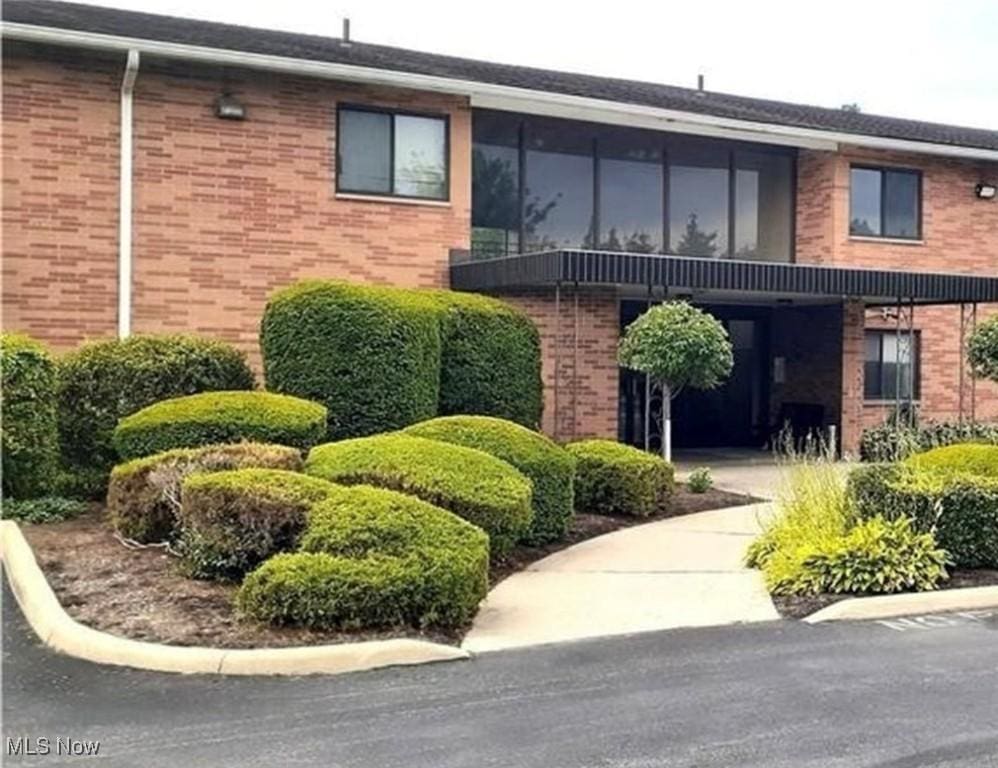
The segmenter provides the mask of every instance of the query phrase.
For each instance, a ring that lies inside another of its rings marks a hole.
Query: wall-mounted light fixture
[[[988,200],[995,199],[998,194],[998,186],[992,183],[982,183],[977,184],[975,188],[975,193],[978,198]]]
[[[232,95],[228,93],[223,93],[214,101],[214,112],[217,117],[222,119],[239,120],[244,120],[246,117],[246,111],[245,106]]]

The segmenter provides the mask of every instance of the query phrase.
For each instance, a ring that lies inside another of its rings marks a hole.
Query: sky
[[[817,3],[798,0],[661,0],[657,2],[571,3],[530,0],[421,0],[417,3],[370,0],[103,0],[92,4],[339,37],[343,17],[349,17],[354,40],[501,62],[694,87],[698,73],[704,75],[707,90],[832,107],[855,103],[865,112],[998,130],[998,0],[839,0]]]

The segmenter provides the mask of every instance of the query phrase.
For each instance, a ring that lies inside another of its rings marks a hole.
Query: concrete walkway
[[[771,620],[779,617],[757,572],[742,567],[744,551],[759,530],[759,520],[772,512],[770,504],[759,504],[711,511],[640,525],[591,539],[550,556],[501,582],[488,596],[462,646],[473,653],[592,637],[685,627]]]

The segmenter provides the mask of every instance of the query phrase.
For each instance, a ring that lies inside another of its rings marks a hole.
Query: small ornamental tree
[[[671,460],[671,400],[685,388],[712,389],[723,383],[730,374],[733,366],[732,346],[723,325],[714,317],[682,301],[671,301],[651,308],[628,326],[620,344],[618,357],[621,365],[647,374],[652,382],[662,390],[662,453],[665,460]]]
[[[998,382],[998,314],[977,327],[969,339],[968,348],[968,358],[974,374]]]

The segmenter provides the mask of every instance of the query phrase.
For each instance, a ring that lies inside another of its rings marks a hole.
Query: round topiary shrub
[[[674,483],[674,469],[672,465],[655,455],[609,440],[591,439],[568,444],[566,448],[576,459],[575,492],[575,507],[577,512],[601,514],[616,514],[643,517],[648,516],[663,508],[672,492]]]
[[[441,509],[413,497],[386,490],[360,486],[348,488],[337,487],[329,499],[318,503],[309,512],[307,526],[300,543],[302,552],[274,556],[246,577],[236,596],[237,609],[246,616],[272,623],[346,629],[406,626],[452,628],[467,624],[487,590],[489,553],[487,536],[478,528]]]
[[[2,489],[5,497],[22,499],[52,494],[58,475],[58,437],[56,407],[56,379],[55,366],[46,348],[26,335],[3,333],[0,337],[0,362],[2,405],[0,424],[2,439]]]
[[[911,468],[950,475],[964,473],[981,477],[998,478],[998,445],[967,443],[940,447],[909,457],[904,463]]]
[[[301,451],[291,447],[246,442],[229,445],[214,445],[191,449],[176,449],[120,464],[112,470],[108,489],[107,508],[111,524],[122,536],[142,542],[160,541],[176,537],[181,497],[181,488],[184,478],[193,473],[256,467],[282,469],[294,471],[302,468]]]
[[[320,402],[328,408],[328,439],[362,436],[398,428],[436,415],[439,394],[440,346],[437,312],[424,301],[399,290],[326,281],[305,281],[275,293],[268,301],[261,324],[261,344],[267,388]]]
[[[113,434],[114,446],[123,458],[135,458],[176,448],[244,441],[271,442],[306,450],[323,439],[326,428],[326,408],[316,403],[289,396],[257,391],[253,392],[212,392],[161,401],[145,408],[121,420]]]
[[[530,481],[511,465],[481,451],[403,434],[388,434],[321,445],[310,451],[306,463],[306,473],[331,481],[348,485],[363,484],[405,492],[450,511],[485,530],[489,535],[492,555],[504,555],[528,529],[532,519]]]
[[[539,428],[543,404],[543,386],[541,376],[541,357],[539,333],[533,321],[522,311],[497,299],[481,295],[449,291],[424,292],[440,307],[441,337],[441,364],[439,414],[444,415],[478,414],[511,420],[531,429]]]
[[[254,377],[242,353],[222,342],[186,335],[136,336],[125,339],[87,343],[60,359],[58,366],[58,404],[61,451],[78,493],[89,496],[98,495],[106,488],[108,472],[118,459],[111,437],[119,419],[166,398],[208,391],[254,389]]]
[[[314,504],[329,497],[337,487],[327,481],[292,471],[276,469],[249,468],[189,475],[183,482],[179,520],[182,533],[180,546],[186,573],[195,578],[220,579],[236,579],[275,553],[294,549],[305,526],[307,512]]]
[[[532,544],[541,544],[562,539],[566,534],[573,514],[575,461],[567,451],[546,437],[510,421],[484,416],[446,416],[417,424],[403,430],[408,434],[480,450],[509,463],[531,480],[533,487],[533,521],[524,540]]]

